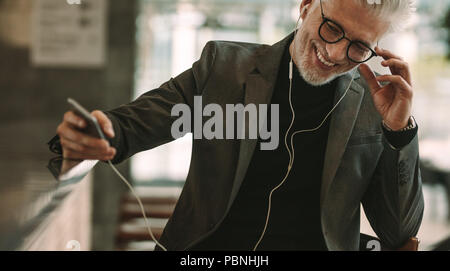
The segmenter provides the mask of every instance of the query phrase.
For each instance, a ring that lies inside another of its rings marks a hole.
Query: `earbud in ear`
[[[306,10],[308,9],[306,5],[301,11],[300,13],[300,17],[302,17],[305,11],[308,11]]]
[[[306,12],[308,9],[310,4],[306,4],[302,9],[300,13],[300,17],[303,16],[304,12]]]

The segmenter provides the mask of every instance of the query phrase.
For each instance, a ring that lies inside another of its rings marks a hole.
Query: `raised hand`
[[[385,59],[381,63],[384,67],[390,67],[391,75],[386,75],[376,76],[367,64],[360,64],[359,70],[361,74],[367,82],[376,108],[381,115],[386,125],[393,130],[396,131],[400,130],[408,126],[408,121],[411,115],[412,105],[413,91],[411,79],[411,75],[408,63],[406,62],[400,57],[387,50],[381,49],[379,47],[375,48],[377,54]],[[380,82],[390,82],[386,85],[381,87]]]

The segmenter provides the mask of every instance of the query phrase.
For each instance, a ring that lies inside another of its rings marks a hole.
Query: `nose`
[[[347,54],[347,48],[350,42],[345,39],[338,42],[339,43],[330,44],[326,44],[326,49],[328,54],[329,60],[333,62],[333,63],[342,64],[346,62]]]

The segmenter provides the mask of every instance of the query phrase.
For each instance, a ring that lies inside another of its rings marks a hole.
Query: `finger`
[[[64,121],[69,123],[75,127],[81,128],[85,128],[86,124],[85,120],[77,115],[73,112],[72,111],[68,111],[64,114],[63,121]]]
[[[411,83],[411,77],[408,63],[404,61],[397,59],[391,58],[393,59],[386,60],[381,62],[381,65],[385,67],[389,67],[393,75],[397,74],[402,76],[410,85]]]
[[[61,138],[60,141],[63,148],[67,148],[79,153],[86,155],[95,156],[95,157],[104,156],[108,156],[114,154],[115,154],[115,149],[111,147],[110,147],[106,149],[101,149],[101,150],[88,147],[85,146],[77,143],[66,138]]]
[[[402,61],[398,59],[390,58],[392,59],[382,61],[381,64],[386,67],[394,67],[400,69],[408,69],[409,67],[409,65],[404,61]]]
[[[377,80],[376,81],[376,77],[374,73],[367,64],[361,64],[359,68],[359,70],[361,74],[365,79],[367,82],[370,89],[370,90],[373,94],[381,88],[381,86]]]
[[[377,46],[375,49],[376,53],[380,56],[384,58],[383,59],[387,60],[393,58],[401,60],[403,60],[403,58],[395,54],[388,50],[384,49],[381,48]]]
[[[76,152],[84,152],[88,149],[83,145],[79,144],[66,138],[62,137],[60,137],[60,141],[61,145],[63,148],[67,148],[72,150]]]
[[[111,160],[114,158],[115,154],[115,149],[114,152],[110,154],[100,155],[94,155],[82,153],[80,153],[69,148],[65,148],[64,150],[63,148],[63,156],[64,158],[84,160],[86,159],[91,160],[99,160],[106,161]]]
[[[83,159],[104,160],[111,159],[115,156],[116,152],[116,148],[110,148],[104,151],[96,151],[84,146],[83,146],[64,138],[61,138],[61,144],[63,148],[63,155],[65,158],[78,159]]]
[[[90,114],[96,118],[99,124],[103,131],[108,137],[113,138],[115,135],[112,123],[108,117],[101,111],[97,110],[95,110]]]
[[[397,86],[404,94],[408,95],[408,97],[412,97],[412,88],[404,78],[398,75],[381,75],[383,76],[378,76],[377,79],[380,82],[389,82]]]
[[[65,138],[77,143],[85,146],[88,147],[101,150],[102,149],[107,149],[109,146],[109,142],[103,139],[96,138],[83,133],[71,127],[66,123],[62,123],[59,127],[58,125],[57,133],[61,138]]]
[[[377,81],[382,82],[388,82],[395,83],[399,85],[405,86],[406,87],[410,87],[403,77],[402,77],[398,75],[382,75],[376,77]]]

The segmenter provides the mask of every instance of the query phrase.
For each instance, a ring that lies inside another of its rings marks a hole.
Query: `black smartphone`
[[[106,139],[100,126],[96,118],[91,115],[90,114],[88,110],[87,110],[76,101],[72,98],[68,98],[67,101],[71,106],[73,112],[77,115],[85,120],[87,124],[85,128],[79,130],[90,135],[97,138]]]

